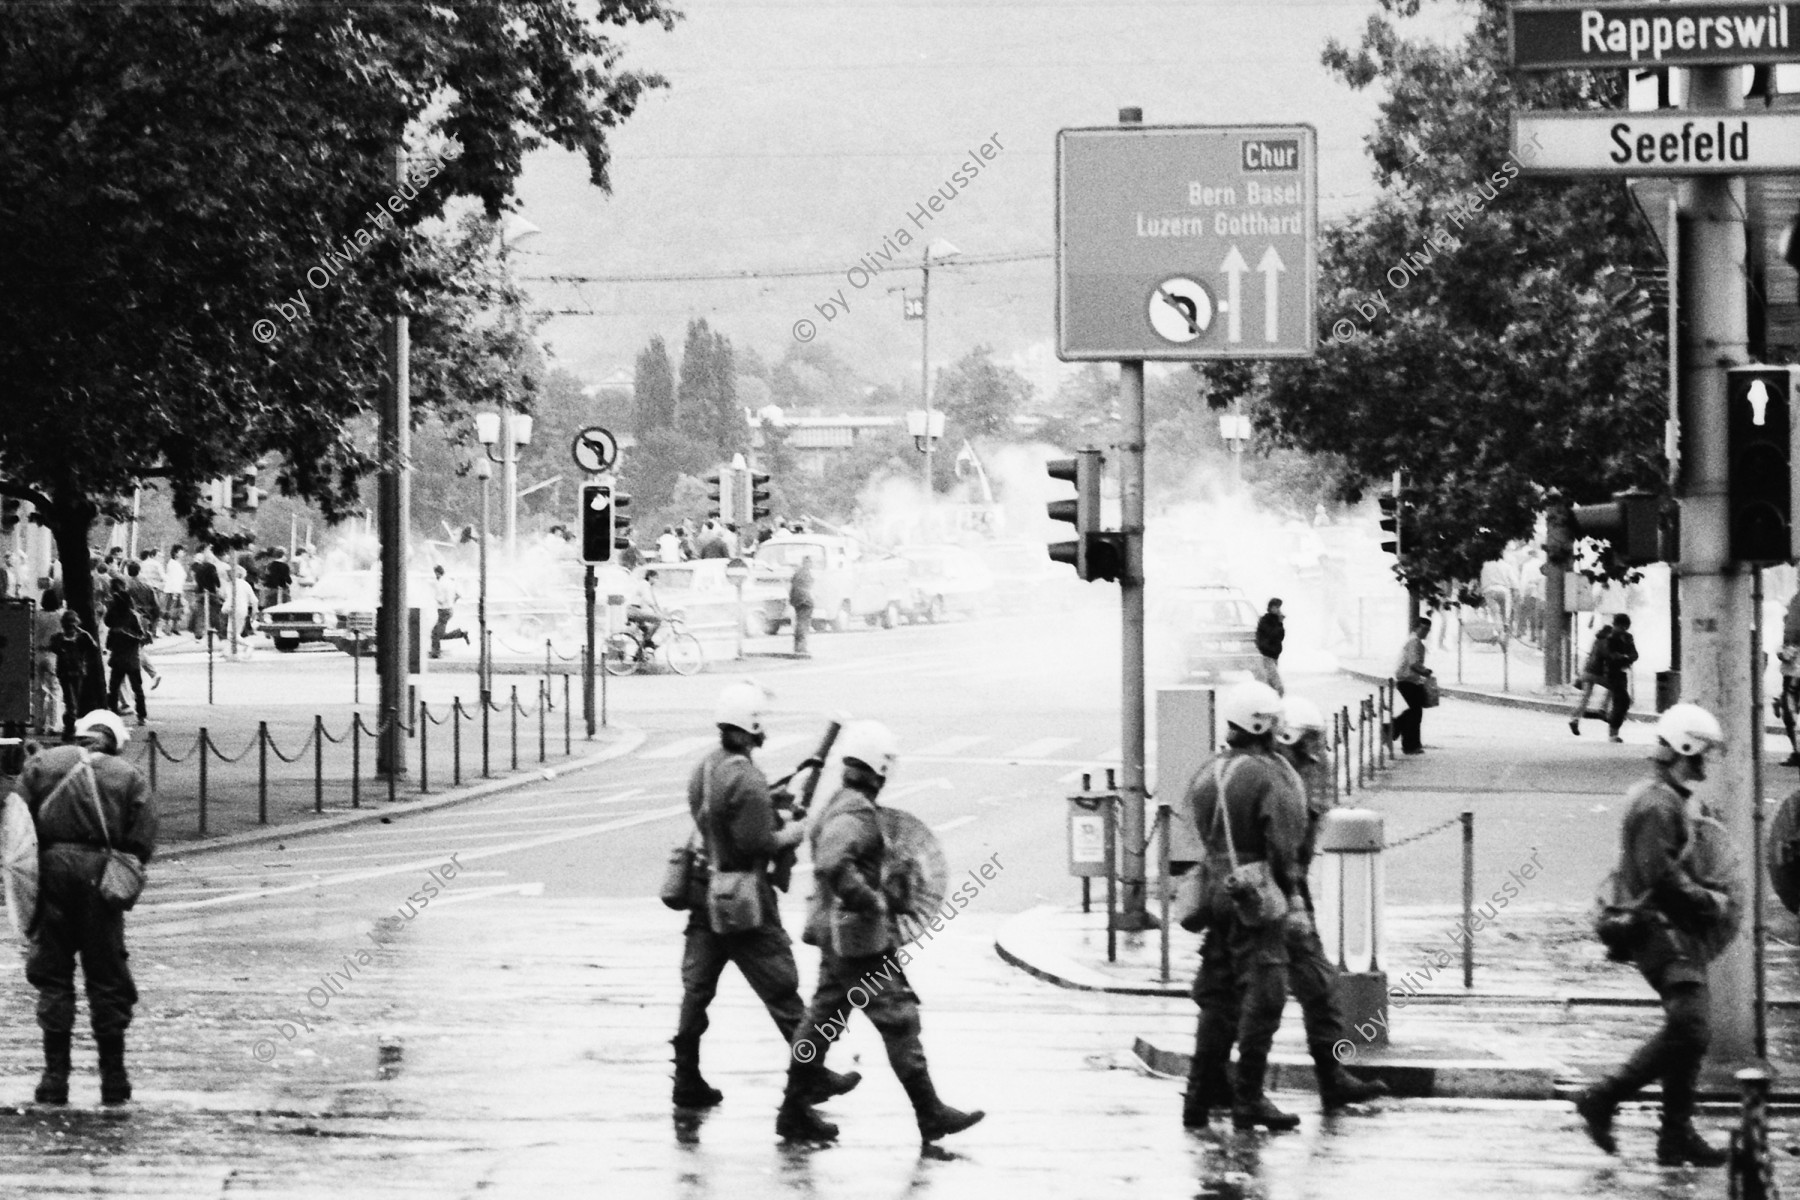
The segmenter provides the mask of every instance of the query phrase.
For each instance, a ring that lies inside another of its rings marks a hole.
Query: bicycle
[[[603,668],[609,675],[622,676],[634,674],[659,652],[669,668],[679,675],[692,676],[704,666],[705,656],[699,638],[687,631],[680,617],[665,615],[646,645],[640,626],[632,626],[609,635],[605,643],[602,661]]]

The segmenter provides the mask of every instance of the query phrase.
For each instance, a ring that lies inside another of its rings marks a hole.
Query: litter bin
[[[1655,686],[1656,696],[1655,707],[1657,712],[1663,712],[1679,702],[1681,689],[1681,672],[1677,670],[1663,670],[1655,673]]]
[[[1358,1032],[1366,1043],[1384,1047],[1388,1042],[1388,998],[1385,972],[1378,965],[1383,932],[1383,878],[1384,819],[1381,813],[1369,809],[1338,808],[1327,812],[1321,825],[1318,844],[1319,885],[1314,892],[1316,926],[1326,954],[1340,969],[1333,990],[1347,1029]]]

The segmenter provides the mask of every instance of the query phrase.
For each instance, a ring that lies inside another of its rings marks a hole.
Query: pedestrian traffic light
[[[746,469],[739,472],[744,488],[744,499],[739,508],[738,521],[751,526],[770,515],[770,473]]]
[[[581,535],[582,561],[587,564],[607,563],[612,560],[615,543],[615,508],[612,484],[608,483],[587,483],[581,487]]]
[[[1086,582],[1101,578],[1117,578],[1117,571],[1105,576],[1096,574],[1093,568],[1098,565],[1111,565],[1112,560],[1104,548],[1099,552],[1105,564],[1090,562],[1090,553],[1098,545],[1092,535],[1100,532],[1100,479],[1104,466],[1104,455],[1099,449],[1088,448],[1078,452],[1077,458],[1053,460],[1046,463],[1046,471],[1054,479],[1067,481],[1075,485],[1076,498],[1052,501],[1047,504],[1047,513],[1052,520],[1071,523],[1075,528],[1076,540],[1049,544],[1048,555],[1051,560],[1074,566],[1078,577]]]
[[[22,501],[14,497],[5,497],[0,503],[0,531],[11,533],[17,526],[21,518],[21,511]]]
[[[1572,532],[1577,536],[1593,538],[1611,543],[1616,558],[1629,566],[1640,566],[1663,561],[1660,501],[1653,493],[1635,490],[1614,493],[1612,501],[1598,504],[1574,506],[1571,511]]]
[[[1739,563],[1784,563],[1795,557],[1791,519],[1795,509],[1791,466],[1794,456],[1792,440],[1798,430],[1793,411],[1796,367],[1747,366],[1727,369],[1728,531],[1728,557]]]
[[[616,550],[629,548],[631,519],[624,512],[630,505],[631,499],[628,494],[615,493],[612,498],[612,509],[613,545]]]
[[[726,523],[734,521],[735,473],[730,467],[723,467],[706,476],[710,504],[707,515]]]
[[[229,506],[233,512],[251,512],[257,509],[265,493],[256,486],[259,471],[254,467],[247,467],[229,479],[230,496]]]

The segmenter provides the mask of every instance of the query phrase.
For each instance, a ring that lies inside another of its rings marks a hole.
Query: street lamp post
[[[921,348],[921,395],[927,430],[927,435],[923,444],[925,493],[928,501],[934,496],[933,455],[933,439],[929,432],[933,418],[930,390],[929,355],[929,326],[930,316],[929,285],[930,271],[934,250],[939,261],[961,254],[955,246],[943,239],[936,239],[925,246],[922,257],[921,320],[922,329]],[[938,427],[941,431],[941,419]]]
[[[488,569],[488,552],[490,532],[490,484],[495,463],[492,447],[500,440],[502,424],[501,414],[493,412],[475,413],[477,438],[483,447],[483,456],[475,462],[475,473],[481,484],[478,589],[478,688],[485,703],[491,691],[491,668],[487,613]]]
[[[530,415],[506,409],[499,414],[501,425],[499,437],[502,447],[502,484],[506,507],[504,514],[504,540],[508,561],[515,560],[517,551],[517,514],[519,495],[517,472],[518,453],[521,448],[530,444],[533,430],[533,419]]]

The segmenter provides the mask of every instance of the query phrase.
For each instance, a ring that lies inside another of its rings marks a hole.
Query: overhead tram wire
[[[713,282],[789,278],[831,277],[844,274],[847,267],[838,266],[828,268],[806,267],[753,269],[733,271],[594,275],[552,274],[520,277],[522,281],[563,283],[579,285],[591,283],[604,284],[688,282]],[[983,255],[969,255],[933,262],[933,269],[953,270],[971,267],[1023,262],[1052,261],[1055,257],[1053,250]],[[882,273],[917,269],[917,264],[909,260],[896,260],[893,265],[884,267]]]

